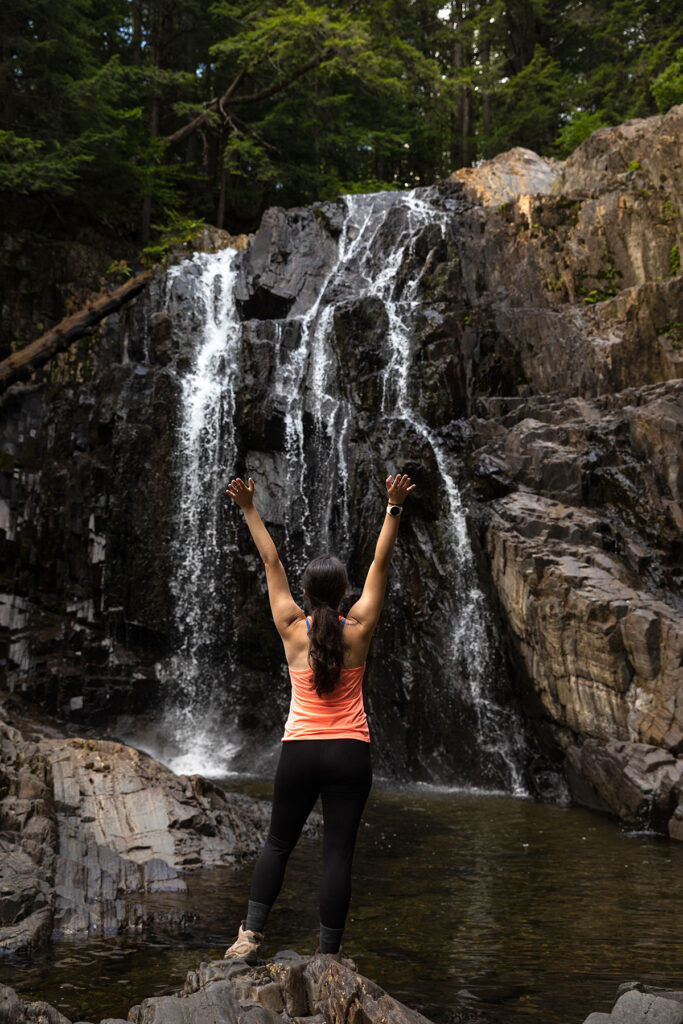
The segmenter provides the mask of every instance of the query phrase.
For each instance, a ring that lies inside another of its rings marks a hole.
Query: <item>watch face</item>
[[[389,510],[389,514],[395,517],[399,515],[400,515],[400,507],[398,506],[392,506]]]

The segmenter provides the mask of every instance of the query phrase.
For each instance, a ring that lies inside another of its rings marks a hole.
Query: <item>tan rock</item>
[[[555,160],[541,157],[532,151],[519,146],[488,160],[480,162],[477,166],[459,169],[451,174],[451,180],[463,182],[467,192],[473,200],[484,206],[498,206],[524,195],[551,193],[563,165]]]

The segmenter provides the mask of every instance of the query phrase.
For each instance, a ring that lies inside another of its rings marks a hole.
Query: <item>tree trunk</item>
[[[482,46],[481,51],[481,60],[484,67],[484,75],[482,89],[482,134],[485,146],[488,140],[491,123],[491,93],[488,86],[490,71],[490,42],[486,41]]]
[[[219,196],[216,217],[216,225],[219,229],[223,229],[225,214],[225,205],[227,181],[227,174],[228,170],[225,165],[225,141],[223,137],[224,133],[221,134],[219,145],[218,161],[220,170]]]
[[[66,349],[102,319],[119,308],[144,289],[153,276],[154,271],[150,270],[139,274],[114,291],[101,297],[86,307],[64,319],[53,328],[25,347],[12,353],[9,357],[0,363],[0,391],[6,389],[11,383],[28,376],[36,369],[45,363],[55,354]]]
[[[150,237],[151,221],[152,196],[151,192],[152,188],[151,172],[148,176],[147,187],[147,191],[143,200],[141,232],[143,245],[147,243]],[[158,135],[159,117],[159,96],[155,93],[152,99],[152,104],[150,126],[150,140],[155,139]]]
[[[464,87],[462,98],[461,135],[461,162],[463,167],[469,166],[469,146],[470,120],[471,100],[469,87]]]

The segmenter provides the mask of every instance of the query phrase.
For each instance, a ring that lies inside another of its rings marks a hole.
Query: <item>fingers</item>
[[[415,489],[416,485],[411,483],[411,478],[406,474],[398,473],[393,477],[389,476],[386,482],[387,490],[391,498],[400,498],[402,501],[408,493]]]
[[[249,478],[249,488],[241,478],[233,478],[227,486],[226,491],[233,499],[239,503],[240,498],[243,498],[246,494],[253,495],[254,491],[254,482],[252,478]]]

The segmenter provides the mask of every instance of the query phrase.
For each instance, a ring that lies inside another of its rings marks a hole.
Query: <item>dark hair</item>
[[[310,632],[309,663],[313,669],[313,685],[319,697],[332,691],[338,681],[343,662],[344,642],[337,609],[348,585],[348,579],[345,567],[335,556],[323,555],[310,561],[303,574],[303,587],[313,615]]]

